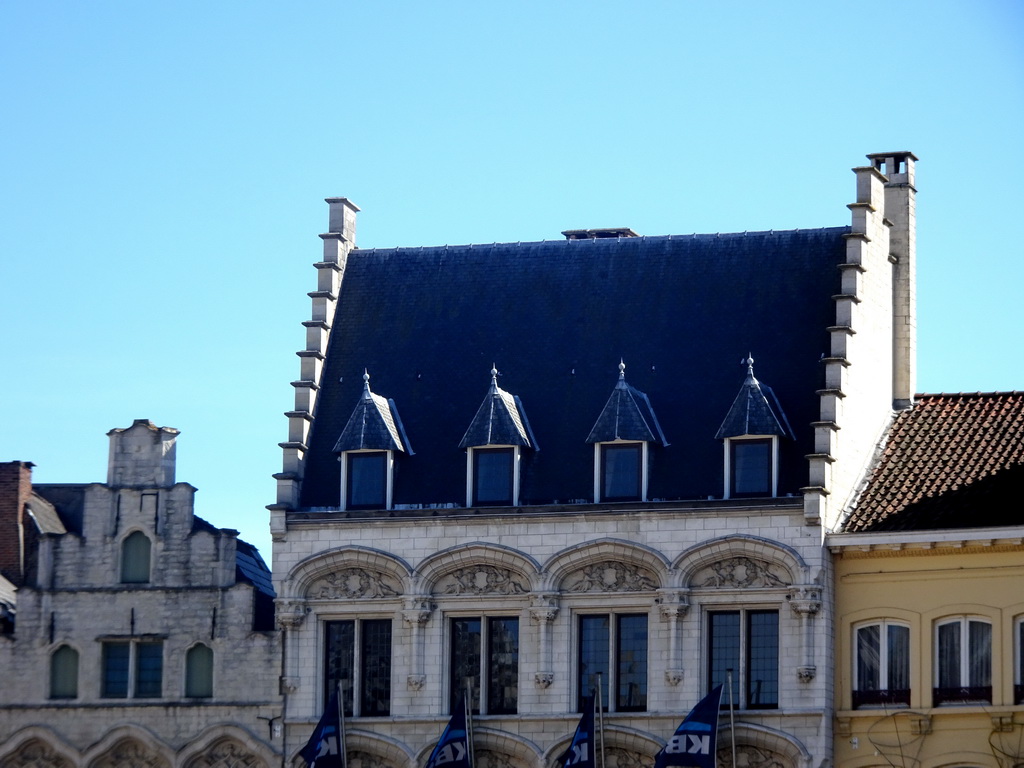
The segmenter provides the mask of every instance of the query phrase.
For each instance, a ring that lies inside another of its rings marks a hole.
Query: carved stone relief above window
[[[435,588],[435,594],[458,595],[468,594],[473,595],[487,595],[491,594],[506,595],[525,594],[529,588],[522,583],[521,576],[510,570],[487,565],[480,565],[456,570],[440,579]]]
[[[721,560],[701,569],[695,574],[692,584],[699,587],[722,588],[769,588],[786,586],[790,584],[783,569],[765,561],[756,560],[742,556]]]
[[[502,753],[484,749],[476,749],[474,756],[477,768],[522,768],[519,763],[507,755]]]
[[[13,768],[73,768],[71,762],[61,756],[48,745],[37,739],[33,739],[22,745],[18,752],[8,758],[4,764]]]
[[[133,740],[125,740],[118,743],[94,763],[95,768],[170,768],[169,763],[158,754],[150,750],[140,742]]]
[[[717,750],[717,763],[724,768],[792,768],[789,762],[781,755],[772,751],[747,745],[737,745],[736,752],[736,765],[733,766],[731,750],[728,746]]]
[[[401,595],[401,585],[392,577],[380,572],[354,567],[336,571],[315,581],[307,591],[307,597],[314,599],[376,599]]]
[[[395,766],[381,757],[364,751],[355,751],[349,750],[347,753],[347,759],[346,763],[349,768],[395,768]]]
[[[565,589],[570,592],[632,592],[654,590],[659,588],[654,572],[622,562],[606,561],[587,566],[569,575],[565,581]]]
[[[238,743],[232,740],[225,740],[217,743],[202,755],[194,759],[189,763],[188,768],[266,768],[265,762]]]
[[[654,762],[653,758],[635,751],[614,747],[606,748],[606,768],[651,768]]]

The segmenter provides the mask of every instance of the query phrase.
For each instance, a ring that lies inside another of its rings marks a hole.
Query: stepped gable
[[[1024,480],[1024,391],[918,395],[914,407],[896,416],[881,456],[843,529],[847,532],[928,530],[1021,525],[1024,519],[1019,503],[1008,503],[1007,499],[1015,499]]]
[[[304,461],[300,509],[339,506],[340,471],[336,445],[362,392],[362,373],[369,368],[380,388],[399,405],[408,438],[416,447],[416,457],[402,456],[396,471],[394,504],[464,504],[465,461],[460,442],[480,403],[479,371],[501,360],[504,387],[527,405],[533,433],[545,450],[524,457],[520,503],[530,505],[590,498],[593,490],[593,452],[585,442],[609,394],[609,372],[623,358],[629,366],[630,385],[647,395],[670,446],[657,448],[649,469],[649,499],[704,499],[721,495],[722,455],[714,436],[736,394],[735,361],[753,348],[766,363],[758,369],[785,404],[797,439],[781,448],[779,495],[798,494],[807,483],[806,455],[815,449],[810,423],[818,419],[823,370],[820,360],[831,350],[828,328],[836,323],[833,296],[840,292],[839,264],[845,263],[847,228],[650,237],[615,237],[481,245],[353,250],[348,254]]]

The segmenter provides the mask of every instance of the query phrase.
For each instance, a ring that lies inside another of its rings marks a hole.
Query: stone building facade
[[[363,250],[355,247],[356,205],[333,197],[306,336],[271,522],[278,623],[284,629],[285,756],[293,764],[334,686],[344,691],[350,761],[373,768],[414,768],[425,761],[460,691],[470,691],[477,760],[485,768],[546,768],[569,743],[584,695],[601,690],[607,768],[647,767],[685,713],[731,670],[738,765],[816,768],[831,759],[833,714],[831,569],[824,541],[863,476],[892,413],[911,404],[914,390],[914,155],[902,152],[873,155],[859,168],[850,224],[826,229],[641,238],[629,229],[568,230],[563,241]]]
[[[129,428],[111,430],[107,483],[31,485],[31,464],[17,461],[0,465],[0,573],[7,586],[6,609],[10,619],[0,637],[0,764],[6,768],[119,768],[132,765],[153,768],[268,768],[280,764],[280,638],[273,621],[273,595],[269,571],[255,549],[237,538],[237,531],[216,528],[193,514],[194,487],[175,481],[176,431],[139,420]]]

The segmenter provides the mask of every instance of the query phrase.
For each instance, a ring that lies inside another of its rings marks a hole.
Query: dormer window
[[[498,370],[492,366],[490,388],[460,443],[460,447],[467,449],[467,506],[517,506],[519,502],[520,468],[523,449],[538,450],[520,399],[497,386]]]
[[[782,437],[793,439],[792,430],[771,388],[757,380],[753,373],[753,358],[749,356],[742,362],[747,366],[747,376],[715,438],[724,441],[724,498],[763,497],[775,497],[778,492],[779,442]]]
[[[413,455],[394,401],[373,393],[369,386],[369,374],[364,372],[364,390],[334,448],[341,463],[341,508],[348,510],[390,509],[392,505],[395,458],[398,453]]]
[[[647,499],[649,449],[651,445],[668,446],[647,395],[626,383],[624,374],[625,364],[620,361],[618,382],[586,441],[594,445],[594,497],[596,502],[643,501]]]

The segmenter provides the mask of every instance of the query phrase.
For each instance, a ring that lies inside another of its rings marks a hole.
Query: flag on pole
[[[719,684],[695,706],[679,726],[664,748],[656,755],[655,768],[716,768],[717,735],[719,715],[723,686]]]
[[[338,693],[335,689],[321,718],[307,743],[300,753],[309,768],[345,768],[344,744]]]
[[[459,699],[454,712],[448,724],[442,734],[427,763],[425,768],[439,768],[443,766],[447,768],[472,768],[472,761],[467,722],[465,695],[461,695]]]
[[[568,748],[559,758],[560,768],[596,768],[594,730],[594,701],[592,697],[588,697],[583,700],[583,712],[573,738]]]

